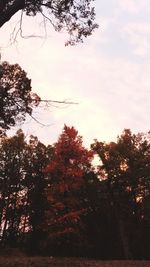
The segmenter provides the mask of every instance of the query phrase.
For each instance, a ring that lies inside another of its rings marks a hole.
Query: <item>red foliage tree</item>
[[[54,155],[52,160],[49,164],[44,171],[48,174],[49,178],[49,185],[48,196],[50,207],[48,213],[49,236],[52,241],[53,239],[55,244],[67,244],[71,242],[77,245],[81,244],[85,238],[83,238],[84,232],[84,227],[82,223],[82,217],[86,212],[86,207],[84,197],[82,194],[82,190],[85,184],[85,175],[91,171],[91,162],[93,158],[93,152],[85,148],[82,143],[82,137],[78,135],[78,133],[74,127],[69,127],[65,125],[63,131],[54,147]]]
[[[49,173],[50,175],[50,179],[53,180],[54,184],[58,186],[60,191],[63,192],[69,191],[73,189],[77,189],[81,186],[84,181],[83,177],[85,173],[91,170],[91,161],[93,158],[93,152],[83,147],[82,142],[82,137],[78,135],[78,131],[76,131],[74,127],[69,127],[65,125],[63,131],[63,132],[60,136],[57,143],[54,146],[54,155],[53,159],[47,167],[46,166],[45,172]]]

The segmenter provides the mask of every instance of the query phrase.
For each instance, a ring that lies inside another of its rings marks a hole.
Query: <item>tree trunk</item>
[[[121,239],[122,245],[124,256],[126,260],[132,259],[132,255],[130,250],[129,243],[127,235],[125,228],[125,225],[123,219],[118,217],[118,223],[120,235]]]
[[[6,229],[7,229],[8,217],[7,219],[8,215],[7,217],[8,213],[8,209],[10,201],[10,196],[9,194],[8,198],[5,210],[5,218],[4,225],[2,229],[2,241],[1,241],[3,245],[5,239]]]

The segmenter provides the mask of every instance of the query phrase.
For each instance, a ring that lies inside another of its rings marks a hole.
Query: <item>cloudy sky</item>
[[[102,141],[114,140],[121,133],[124,128],[130,128],[134,133],[150,130],[150,19],[150,13],[149,0],[95,0],[97,20],[100,26],[98,30],[82,44],[72,47],[65,47],[64,44],[67,36],[63,33],[55,33],[47,24],[47,32],[44,32],[43,25],[41,18],[31,19],[24,18],[23,23],[23,32],[24,36],[35,35],[43,36],[43,38],[27,38],[23,39],[19,37],[14,41],[15,35],[14,31],[21,14],[14,16],[12,20],[0,30],[0,43],[2,60],[6,60],[12,63],[19,63],[22,68],[28,73],[28,77],[32,78],[32,85],[33,91],[37,92],[43,99],[66,100],[79,103],[75,105],[45,108],[35,110],[34,115],[37,120],[48,126],[43,126],[28,118],[22,127],[27,134],[33,134],[38,136],[40,140],[46,143],[52,143],[56,141],[63,128],[64,123],[70,126],[74,126],[83,137],[85,145],[89,145],[96,138]],[[13,134],[16,129],[12,129]]]

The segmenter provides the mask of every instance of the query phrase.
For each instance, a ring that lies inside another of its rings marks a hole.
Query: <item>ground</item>
[[[83,259],[63,258],[42,257],[0,257],[0,267],[149,267],[150,265],[150,261],[107,261],[93,260]]]

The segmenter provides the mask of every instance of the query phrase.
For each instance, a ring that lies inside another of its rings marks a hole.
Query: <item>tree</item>
[[[47,181],[43,172],[43,168],[47,165],[51,157],[52,151],[51,146],[46,146],[37,139],[38,138],[31,135],[28,142],[25,141],[25,136],[21,130],[18,130],[16,134],[12,137],[5,136],[1,137],[0,148],[0,214],[0,243],[9,247],[18,246],[22,247],[25,246],[32,248],[32,252],[40,248],[40,242],[43,237],[45,218],[45,212],[47,208],[47,202],[46,193]]]
[[[123,257],[127,259],[134,257],[138,257],[137,252],[137,248],[140,244],[139,240],[144,233],[143,228],[144,218],[148,217],[146,209],[144,211],[143,207],[145,200],[149,198],[150,192],[149,188],[150,158],[150,149],[149,134],[132,134],[130,130],[126,129],[120,137],[118,137],[117,142],[105,143],[96,141],[92,146],[94,151],[97,153],[101,161],[99,168],[99,175],[106,188],[106,197],[108,202],[115,215],[115,220],[118,225],[118,228],[123,251]]]
[[[0,126],[3,130],[10,129],[10,127],[15,125],[17,122],[21,122],[25,120],[26,113],[27,114],[32,115],[33,106],[34,107],[35,107],[39,104],[40,100],[39,96],[38,95],[33,93],[32,91],[31,84],[31,80],[27,78],[27,75],[25,71],[21,69],[21,67],[17,64],[12,65],[7,62],[3,62],[0,66]]]
[[[92,0],[76,0],[78,1],[72,0],[31,0],[1,0],[0,7],[0,27],[2,27],[6,22],[10,20],[12,16],[20,10],[22,11],[22,15],[25,13],[28,16],[35,16],[38,14],[42,14],[43,18],[48,20],[55,30],[59,31],[64,28],[68,33],[70,37],[67,43],[71,45],[83,40],[83,37],[88,37],[86,36],[91,35],[94,29],[97,28],[97,24],[94,23],[95,18],[95,14],[94,9],[91,5]],[[21,17],[20,25],[22,22],[22,16]]]
[[[43,170],[48,163],[52,155],[53,150],[50,145],[46,146],[38,140],[38,138],[34,136],[30,136],[29,141],[26,148],[25,155],[24,163],[23,164],[25,172],[24,183],[23,183],[26,190],[26,197],[27,201],[26,210],[26,218],[28,218],[28,221],[30,237],[29,243],[27,244],[30,253],[41,252],[41,243],[43,242],[45,229],[46,228],[45,223],[46,211],[48,207],[46,192],[47,186],[48,186],[48,182],[43,171]]]
[[[6,136],[2,137],[0,144],[0,203],[0,214],[1,244],[10,244],[14,246],[17,245],[19,234],[19,228],[21,221],[21,215],[23,215],[23,206],[25,196],[23,182],[25,173],[23,168],[25,145],[26,147],[25,138],[23,133],[20,129],[15,136],[9,138]]]
[[[62,247],[61,248],[62,253],[69,254],[69,253],[73,255],[73,249],[77,253],[81,253],[81,247],[84,248],[87,244],[84,237],[88,235],[85,234],[86,229],[83,223],[82,217],[86,216],[87,210],[87,203],[85,198],[85,194],[83,194],[85,183],[85,175],[91,172],[91,161],[93,157],[93,152],[83,147],[82,142],[82,138],[79,136],[77,131],[72,127],[67,127],[65,124],[63,131],[54,147],[54,155],[48,166],[46,167],[45,172],[48,173],[49,181],[48,195],[49,203],[49,210],[47,216],[48,233],[51,246],[56,248],[57,254],[59,250],[58,247]]]

